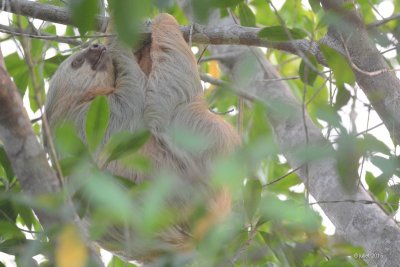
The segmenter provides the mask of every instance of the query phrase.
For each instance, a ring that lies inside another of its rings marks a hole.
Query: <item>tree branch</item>
[[[397,14],[393,14],[393,15],[383,19],[379,20],[373,22],[368,24],[367,26],[369,29],[372,28],[378,27],[387,23],[393,20],[395,20],[400,19],[400,13],[395,13]]]
[[[192,42],[199,44],[233,44],[271,48],[302,56],[309,54],[314,55],[321,64],[326,65],[326,62],[319,48],[318,43],[304,39],[279,42],[274,42],[259,38],[257,34],[260,30],[259,28],[245,27],[238,25],[229,25],[212,27],[208,27],[197,24],[194,24],[191,38]],[[0,6],[4,6],[4,11],[56,23],[75,26],[68,9],[50,5],[42,4],[35,2],[23,0],[0,0]],[[109,19],[105,17],[98,16],[95,31],[104,32]],[[191,30],[191,26],[182,26],[181,29],[186,40],[188,41]],[[324,43],[341,52],[340,48],[330,43],[328,40]],[[143,31],[143,36],[148,38],[150,34],[150,30],[145,28]],[[48,39],[51,37],[45,37],[42,39]],[[32,36],[34,39],[38,36]],[[52,38],[57,40],[57,37]]]
[[[396,143],[400,145],[400,119],[399,112],[400,104],[400,82],[395,73],[391,71],[383,56],[382,56],[369,36],[366,28],[358,13],[354,10],[349,10],[343,7],[344,3],[349,2],[346,0],[322,0],[321,2],[324,9],[328,12],[333,12],[340,18],[341,24],[339,25],[332,24],[331,29],[332,37],[339,41],[341,46],[345,48],[344,56],[347,57],[356,76],[356,80],[389,131]],[[349,27],[343,27],[344,22]]]

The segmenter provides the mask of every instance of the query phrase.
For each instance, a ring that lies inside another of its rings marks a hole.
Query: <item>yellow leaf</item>
[[[57,267],[85,267],[88,257],[88,252],[85,244],[82,238],[79,234],[76,228],[72,225],[66,225],[59,235],[55,254],[56,258],[56,263]]]
[[[213,60],[209,62],[209,73],[212,77],[216,78],[220,78],[220,71],[217,61]]]

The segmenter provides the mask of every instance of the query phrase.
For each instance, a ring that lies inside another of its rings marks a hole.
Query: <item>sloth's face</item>
[[[72,55],[62,63],[54,74],[51,80],[46,102],[46,108],[48,116],[57,117],[62,117],[67,113],[75,108],[80,106],[86,93],[94,88],[104,87],[115,88],[115,72],[113,62],[109,51],[104,45],[94,44],[87,48]],[[56,116],[51,113],[61,113]]]
[[[81,69],[85,65],[89,67],[96,72],[107,72],[108,68],[111,63],[111,59],[108,52],[106,46],[99,44],[93,44],[85,50],[73,56],[72,62],[70,63],[70,67],[75,70]]]
[[[91,89],[97,87],[115,87],[115,75],[113,63],[109,51],[106,46],[99,44],[94,44],[84,50],[76,53],[72,55],[62,63],[50,82],[50,91],[53,90],[59,91],[65,94],[71,94],[75,95],[82,94]]]

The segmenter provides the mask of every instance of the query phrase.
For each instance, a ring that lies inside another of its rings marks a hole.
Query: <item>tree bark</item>
[[[398,115],[400,106],[400,80],[396,77],[396,73],[391,71],[384,58],[377,49],[375,44],[370,38],[364,23],[360,18],[360,15],[354,10],[346,10],[343,6],[343,4],[351,1],[345,0],[322,0],[321,2],[326,12],[334,13],[341,26],[337,23],[332,24],[330,34],[340,42],[346,49],[348,53],[344,53],[348,58],[349,62],[352,62],[351,66],[356,76],[356,80],[364,92],[382,120],[396,143],[400,145],[400,116]],[[342,26],[347,24],[347,28]]]

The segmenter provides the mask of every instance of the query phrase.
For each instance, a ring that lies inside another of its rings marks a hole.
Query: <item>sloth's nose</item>
[[[89,49],[92,51],[101,51],[106,49],[107,48],[103,45],[101,44],[99,44],[95,43],[97,44],[92,44]]]

